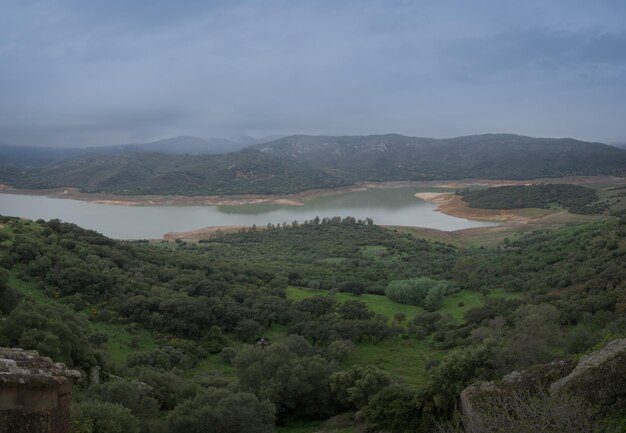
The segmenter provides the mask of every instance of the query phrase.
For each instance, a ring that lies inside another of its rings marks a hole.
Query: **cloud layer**
[[[90,0],[13,2],[0,0],[0,142],[29,145],[102,145],[151,140],[174,135],[223,136],[301,133],[358,134],[393,132],[424,136],[450,136],[486,132],[513,132],[542,136],[569,136],[594,140],[625,135],[626,87],[626,3],[620,0],[587,2],[570,0],[507,2],[496,0],[454,1],[314,0],[184,1],[147,0],[98,2]]]

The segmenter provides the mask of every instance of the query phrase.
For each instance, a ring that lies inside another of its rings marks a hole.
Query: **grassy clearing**
[[[356,344],[354,350],[340,367],[347,369],[354,365],[375,365],[388,372],[393,376],[401,378],[407,383],[416,387],[424,384],[426,379],[426,366],[429,361],[442,359],[447,351],[434,349],[430,338],[419,340],[412,338],[395,337],[378,343],[368,341]],[[333,296],[339,303],[356,299],[365,302],[371,310],[391,318],[395,313],[404,312],[409,320],[424,311],[421,307],[398,304],[389,300],[385,296],[367,294],[356,297],[346,293],[333,293],[325,291],[294,287],[288,287],[287,292],[288,298],[297,300],[320,295]],[[494,290],[486,297],[479,292],[464,290],[446,297],[438,312],[444,315],[449,315],[461,322],[466,311],[484,304],[488,298],[509,297],[518,297],[518,294],[511,294],[502,290]],[[278,335],[284,330],[276,330]]]
[[[388,248],[384,246],[374,245],[370,245],[372,246],[366,246],[362,247],[360,251],[363,256],[376,259],[380,257],[384,254],[388,252]]]
[[[220,376],[231,379],[236,379],[236,371],[234,367],[225,363],[218,354],[212,354],[198,363],[195,367],[185,372],[185,376],[189,378],[202,375],[207,373],[213,375]]]
[[[398,304],[381,295],[364,294],[359,296],[355,296],[349,293],[337,292],[335,293],[321,290],[293,287],[287,287],[287,297],[290,299],[298,300],[321,295],[334,297],[339,304],[349,300],[359,300],[365,302],[372,311],[386,316],[391,319],[397,313],[404,313],[408,317],[412,317],[424,311],[421,307]]]
[[[92,329],[103,333],[108,336],[107,351],[112,362],[119,365],[124,365],[129,354],[136,351],[146,351],[154,349],[158,347],[153,334],[146,330],[133,328],[131,331],[127,325],[101,322],[90,322]]]
[[[15,289],[18,293],[31,299],[38,303],[44,303],[48,302],[48,297],[32,283],[24,281],[18,278],[11,272],[9,275],[9,286]]]
[[[367,304],[368,308],[376,313],[385,315],[391,320],[396,313],[404,313],[409,320],[419,314],[423,313],[425,310],[418,306],[398,304],[381,295],[365,294],[357,296],[348,293],[327,291],[295,287],[288,287],[286,292],[288,299],[299,300],[315,296],[330,296],[335,298],[339,304],[349,300],[359,300]],[[454,318],[458,320],[462,320],[464,313],[470,309],[484,304],[486,299],[480,292],[464,290],[446,297],[445,296],[442,307],[437,311],[444,315],[450,314]],[[487,297],[514,297],[519,295],[507,293],[503,290],[494,290]]]
[[[400,378],[410,385],[417,387],[424,384],[426,379],[426,364],[429,360],[442,358],[445,352],[433,349],[429,339],[419,340],[396,337],[376,344],[372,342],[364,342],[356,345],[354,350],[342,364],[342,368],[347,369],[354,365],[374,365],[388,372],[391,376]]]
[[[492,290],[486,297],[479,292],[466,290],[445,297],[441,308],[437,311],[444,315],[450,315],[455,319],[462,321],[465,313],[465,312],[473,308],[484,305],[488,298],[516,298],[522,295],[518,294],[513,294],[500,289]]]

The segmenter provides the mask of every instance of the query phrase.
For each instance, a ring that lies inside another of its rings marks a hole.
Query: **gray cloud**
[[[45,145],[99,145],[156,139],[177,134],[208,136],[290,133],[370,133],[393,132],[426,136],[447,136],[494,131],[506,131],[545,136],[574,136],[587,139],[624,135],[626,76],[626,6],[622,1],[528,1],[517,4],[492,0],[458,2],[381,0],[313,1],[261,0],[200,2],[138,1],[68,1],[0,2],[0,142]]]

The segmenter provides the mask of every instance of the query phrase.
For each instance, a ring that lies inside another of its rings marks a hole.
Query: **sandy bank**
[[[370,189],[391,189],[412,187],[421,188],[459,189],[474,186],[485,186],[524,185],[541,182],[598,185],[626,185],[626,178],[621,178],[609,176],[588,176],[586,177],[572,177],[545,179],[523,180],[497,180],[475,179],[431,181],[362,182],[349,186],[330,189],[318,189],[289,194],[269,195],[217,195],[195,196],[165,195],[119,195],[104,193],[84,193],[73,187],[49,189],[19,189],[0,184],[0,193],[32,195],[40,195],[56,198],[65,198],[86,201],[100,204],[117,205],[148,206],[157,205],[164,206],[235,205],[260,204],[269,205],[288,205],[297,206],[317,197],[362,191]],[[424,195],[418,197],[425,200],[437,202],[444,199],[438,196],[442,193],[419,193]]]
[[[415,196],[423,200],[439,204],[435,210],[451,216],[476,220],[509,222],[514,221],[520,223],[525,223],[531,220],[543,218],[548,215],[555,212],[541,209],[482,209],[469,207],[462,197],[453,193],[432,193],[416,193]]]

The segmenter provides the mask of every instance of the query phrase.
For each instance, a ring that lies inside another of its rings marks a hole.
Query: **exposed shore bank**
[[[431,181],[368,182],[362,182],[349,186],[330,189],[315,189],[291,194],[269,195],[217,195],[195,196],[167,195],[119,195],[104,193],[85,193],[74,187],[47,189],[19,189],[6,185],[0,185],[0,193],[31,195],[40,195],[55,198],[63,198],[86,201],[100,204],[142,206],[162,206],[235,205],[260,204],[290,205],[299,206],[316,197],[361,191],[369,189],[386,189],[411,187],[426,188],[458,189],[475,186],[485,187],[511,185],[522,185],[545,182],[595,185],[610,184],[626,184],[626,178],[621,178],[609,176],[589,176],[587,177],[572,177],[526,180],[497,180],[475,179]]]

